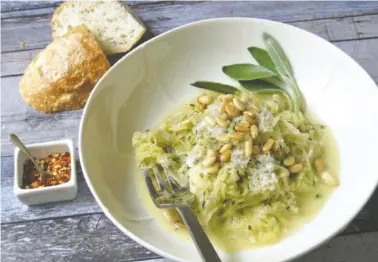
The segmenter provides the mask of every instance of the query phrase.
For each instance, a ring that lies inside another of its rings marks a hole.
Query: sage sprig
[[[232,94],[240,89],[244,89],[254,93],[263,91],[272,92],[278,92],[285,93],[285,97],[289,97],[292,110],[297,114],[301,111],[305,112],[305,101],[296,81],[294,74],[293,68],[285,52],[276,39],[275,39],[270,35],[264,32],[263,39],[267,50],[257,47],[249,47],[248,50],[259,65],[245,63],[223,66],[222,71],[231,78],[238,81],[241,87],[235,87],[219,83],[206,81],[199,81],[192,84],[194,86],[200,88],[223,93]]]

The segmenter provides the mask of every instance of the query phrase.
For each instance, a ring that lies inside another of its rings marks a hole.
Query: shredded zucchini
[[[304,114],[292,112],[287,98],[280,93],[265,95],[254,94],[247,92],[238,92],[233,95],[243,101],[245,107],[244,111],[251,112],[254,117],[249,123],[240,111],[238,117],[229,117],[222,104],[232,104],[232,98],[214,93],[206,93],[212,103],[204,104],[197,102],[186,106],[162,121],[157,127],[147,131],[134,133],[133,144],[138,164],[141,168],[149,168],[157,164],[170,170],[174,179],[183,186],[189,186],[190,190],[195,196],[195,201],[191,204],[198,217],[201,224],[206,227],[222,227],[224,231],[241,229],[247,230],[250,241],[254,243],[274,243],[279,239],[289,220],[300,212],[298,201],[302,193],[315,191],[317,186],[331,180],[335,184],[335,178],[322,180],[320,171],[315,170],[314,161],[324,159],[324,144],[317,125],[311,123]],[[235,132],[236,125],[247,122],[249,126],[256,125],[258,132],[257,138],[252,139],[250,132]],[[284,166],[283,161],[290,156],[294,157],[296,163],[301,165],[301,171],[289,173],[290,167]],[[231,144],[231,152],[226,161],[220,161],[220,149],[227,143]],[[203,164],[210,150],[216,152],[216,161],[211,169]],[[267,152],[262,151],[263,145],[270,138],[275,142]],[[253,150],[251,155],[246,154],[245,141],[252,141]],[[217,123],[217,117],[226,120],[229,126],[223,127]],[[241,136],[241,139],[230,139],[229,134]]]

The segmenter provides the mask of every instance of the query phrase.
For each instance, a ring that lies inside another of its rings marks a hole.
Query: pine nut
[[[228,150],[232,148],[232,145],[230,144],[226,144],[224,145],[223,145],[219,151],[221,153],[223,153]]]
[[[327,171],[325,171],[320,174],[321,179],[327,184],[334,186],[340,185],[339,184],[339,182]]]
[[[258,135],[258,129],[256,125],[252,125],[250,129],[250,132],[253,139],[255,139]]]
[[[222,113],[220,117],[221,118],[225,120],[228,120],[228,116],[227,113]]]
[[[231,94],[226,94],[222,96],[221,101],[226,101],[227,102],[232,100],[233,99],[233,95]]]
[[[283,162],[284,166],[291,166],[295,164],[295,158],[292,156],[290,156],[286,158]]]
[[[210,157],[207,157],[202,163],[203,166],[205,167],[209,167],[213,165],[216,161],[216,157],[214,156]]]
[[[207,156],[208,158],[211,157],[215,156],[216,158],[216,152],[214,150],[208,149],[207,152]]]
[[[174,226],[177,228],[185,228],[186,227],[184,222],[180,219],[181,220],[178,220],[174,221]]]
[[[300,172],[303,168],[302,164],[298,163],[300,164],[295,164],[291,166],[288,168],[291,173],[296,173]]]
[[[243,121],[245,121],[249,123],[251,125],[255,124],[256,123],[255,119],[251,116],[247,114],[244,114]]]
[[[267,152],[272,148],[274,141],[273,139],[269,138],[265,143],[263,146],[262,150],[265,154]]]
[[[229,123],[228,121],[223,119],[219,117],[218,116],[215,120],[218,125],[222,127],[227,128],[229,124]]]
[[[196,102],[196,108],[201,111],[202,111],[206,110],[207,106],[208,105],[204,104],[198,102],[197,104]]]
[[[163,211],[163,214],[169,224],[173,224],[175,227],[179,227],[181,228],[185,227],[185,226],[180,216],[176,210],[174,209],[167,209]]]
[[[235,126],[235,130],[239,132],[245,132],[243,133],[249,132],[249,124],[244,122],[245,123],[241,122],[239,123]]]
[[[232,151],[233,150],[229,149],[225,151],[220,155],[220,161],[222,162],[226,162],[230,159],[232,152]]]
[[[252,146],[252,141],[250,140],[248,141],[246,141],[245,144],[245,154],[246,156],[250,156],[252,153],[252,149],[253,151]]]
[[[245,105],[238,97],[234,97],[233,99],[233,103],[234,105],[238,110],[243,111],[245,109]]]
[[[254,113],[259,113],[260,111],[260,110],[255,104],[252,104],[248,105],[248,110]]]
[[[233,118],[236,117],[240,115],[240,111],[236,108],[230,103],[226,105],[225,108],[226,111],[229,116]]]
[[[223,114],[225,111],[226,102],[223,101],[221,104],[221,106],[219,108],[219,113]]]
[[[240,120],[242,121],[238,122],[246,126],[250,127],[251,126],[249,122],[244,120]]]
[[[210,174],[216,173],[219,169],[219,165],[218,163],[214,165],[210,167],[209,167],[206,169],[207,173],[212,173]]]
[[[238,141],[242,141],[244,137],[244,135],[240,133],[228,133],[228,136],[232,139]]]
[[[242,94],[240,98],[240,99],[245,105],[249,100],[249,98],[247,94]]]
[[[323,172],[325,169],[325,167],[324,163],[322,159],[319,159],[315,160],[314,164],[317,171],[319,172]]]
[[[205,122],[211,126],[215,126],[215,124],[216,124],[214,119],[208,116],[205,116],[204,118]]]
[[[200,96],[198,99],[199,102],[206,105],[210,104],[212,101],[211,97],[207,95],[202,95],[204,96]]]
[[[248,111],[244,111],[243,114],[246,115],[250,116],[254,119],[252,120],[256,120],[258,118],[258,114],[256,112]]]
[[[220,135],[219,135],[215,138],[220,142],[225,143],[229,142],[230,138],[227,134],[222,134]]]
[[[261,151],[259,147],[260,146],[254,145],[252,151],[253,154],[257,155],[261,153]]]
[[[274,143],[272,147],[272,151],[275,152],[279,152],[280,150],[280,145],[278,141],[274,141]]]

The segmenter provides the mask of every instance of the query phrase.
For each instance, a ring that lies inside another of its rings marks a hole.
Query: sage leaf
[[[294,72],[291,64],[287,56],[278,41],[271,36],[267,33],[263,33],[263,39],[266,46],[266,49],[273,62],[274,63],[278,73],[280,73],[281,79],[287,83],[292,92],[289,92],[289,94],[293,100],[295,100],[293,111],[298,114],[298,111],[305,111],[305,101],[294,76]]]
[[[287,56],[282,48],[276,39],[275,39],[270,35],[264,32],[263,36],[264,42],[266,46],[267,50],[267,52],[272,60],[276,68],[279,73],[288,77],[292,77],[294,73],[293,70],[292,66]]]
[[[260,65],[269,69],[274,72],[277,72],[275,65],[272,60],[268,53],[263,49],[256,47],[249,47],[248,50],[253,57]]]
[[[238,91],[238,89],[232,86],[215,82],[205,81],[198,81],[196,82],[191,84],[192,86],[203,89],[214,91],[220,93],[233,94]]]
[[[223,72],[230,77],[236,80],[252,80],[261,79],[274,76],[278,74],[264,67],[258,65],[250,64],[235,64],[233,65],[229,65],[222,68]]]
[[[272,84],[265,81],[259,80],[254,80],[252,81],[239,81],[240,85],[247,90],[251,92],[258,92],[266,90],[282,90],[281,88],[277,86]]]

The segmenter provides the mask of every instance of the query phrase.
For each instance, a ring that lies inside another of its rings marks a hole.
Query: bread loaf
[[[65,35],[61,38],[55,40],[39,53],[26,70],[19,86],[19,90],[24,100],[33,107],[39,111],[49,113],[60,111],[78,109],[84,106],[92,89],[105,72],[109,69],[110,65],[100,46],[93,35],[91,34],[86,26],[82,25],[73,28]]]
[[[141,21],[137,17],[133,15],[130,9],[120,2],[113,0],[107,1],[69,1],[65,2],[55,11],[51,22],[51,26],[53,31],[53,38],[56,39],[67,33],[70,28],[78,25],[85,24],[100,44],[105,54],[109,55],[128,51],[142,36],[145,32],[145,28]]]

